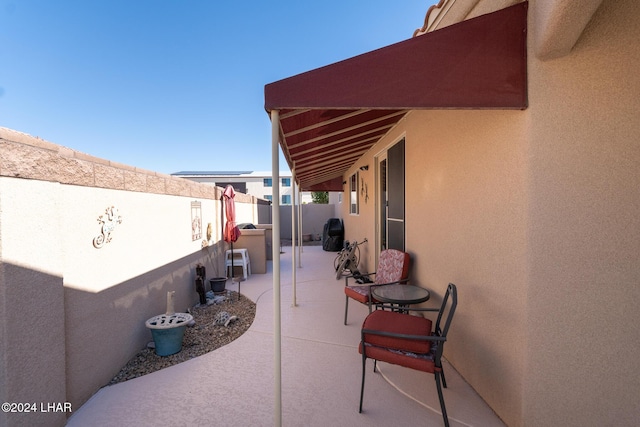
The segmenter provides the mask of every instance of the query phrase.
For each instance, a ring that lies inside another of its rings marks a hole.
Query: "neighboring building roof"
[[[173,173],[170,175],[177,176],[205,176],[226,177],[235,176],[258,177],[272,177],[272,171],[181,171],[179,172]],[[291,177],[291,172],[285,171],[280,171],[279,174],[282,177]]]
[[[171,174],[174,175],[217,175],[215,176],[222,175],[227,175],[225,176],[234,175],[238,175],[249,174],[253,171],[182,171]]]

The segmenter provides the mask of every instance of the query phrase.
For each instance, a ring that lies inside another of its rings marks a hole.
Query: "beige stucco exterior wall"
[[[266,231],[263,229],[243,229],[239,238],[234,244],[234,249],[247,249],[249,256],[249,269],[252,274],[265,274],[267,271],[267,250]],[[237,262],[234,266],[234,272],[233,277],[240,277],[243,273],[242,265]],[[229,268],[226,274],[222,275],[228,275]]]
[[[54,195],[60,187],[57,183],[45,183],[32,187],[25,185],[25,180],[14,180],[10,183],[0,176],[0,267],[0,378],[0,399],[4,402],[37,402],[37,409],[41,402],[66,402],[66,364],[64,292],[62,274],[62,254],[59,245],[62,234],[56,216],[51,214],[59,209],[60,204]],[[31,426],[64,425],[67,413],[6,413],[0,414],[0,426]],[[26,195],[31,203],[22,203]]]
[[[196,263],[203,263],[207,269],[207,277],[223,275],[223,255],[226,245],[221,239],[224,220],[220,200],[222,189],[109,162],[13,131],[0,128],[0,325],[0,397],[7,402],[69,402],[75,410],[114,376],[125,363],[153,338],[144,325],[146,319],[166,311],[167,291],[175,291],[175,308],[182,311],[198,302],[194,284]],[[69,413],[0,414],[0,426],[62,426]],[[112,232],[112,240],[98,249],[92,243],[102,228],[97,218],[114,205],[122,219]],[[254,222],[258,216],[253,197],[239,194],[235,197],[238,222]],[[201,203],[202,237],[192,240],[192,201]],[[209,222],[212,226],[212,236],[203,249]]]
[[[412,281],[435,291],[431,303],[436,303],[447,282],[457,283],[461,300],[445,355],[509,426],[536,426],[635,425],[640,417],[640,360],[637,356],[637,344],[640,340],[640,313],[636,307],[640,297],[640,142],[640,80],[636,74],[640,66],[640,16],[633,0],[603,2],[570,54],[555,60],[540,61],[529,46],[529,108],[524,111],[412,111],[344,176],[345,180],[363,164],[371,164],[369,172],[360,172],[373,198],[375,193],[374,155],[405,136],[406,142],[406,248],[413,260]],[[348,201],[341,208],[347,238],[375,238],[375,204],[360,204],[360,216],[348,215]],[[535,13],[529,13],[529,45],[536,37]],[[373,270],[372,246],[365,260]]]
[[[349,238],[355,238],[353,229],[361,230],[371,242],[375,242],[375,204],[374,155],[405,137],[406,249],[412,256],[411,282],[432,290],[430,305],[437,305],[449,282],[457,283],[460,301],[447,350],[447,358],[506,421],[520,419],[522,398],[521,381],[525,368],[527,279],[526,253],[527,247],[527,147],[527,113],[519,111],[415,111],[408,114],[361,162],[371,164],[369,171],[360,173],[369,188],[369,202],[360,206],[360,217],[366,217],[367,221],[357,221],[355,217],[345,214],[345,230]],[[373,270],[374,246],[370,244],[367,253],[368,270]]]
[[[96,391],[96,383],[106,383],[113,375],[114,366],[122,366],[150,339],[150,332],[143,326],[146,319],[165,312],[167,291],[175,291],[175,308],[182,312],[197,302],[194,284],[195,263],[201,262],[207,267],[209,278],[214,275],[214,261],[222,249],[215,246],[201,250],[202,238],[192,242],[190,213],[192,198],[80,187],[64,186],[62,190],[62,206],[74,206],[74,210],[62,210],[60,220],[64,238],[59,241],[63,251],[63,269],[67,331],[67,377],[69,399],[73,402],[81,402]],[[100,249],[93,248],[90,240],[99,230],[96,211],[101,205],[118,207],[123,220],[113,232],[111,242]],[[200,199],[205,238],[207,224],[212,223],[214,242],[220,240],[220,201]],[[87,381],[87,372],[91,372],[92,381]]]
[[[640,67],[640,14],[635,0],[604,1],[568,56],[544,62],[529,58],[530,109],[532,143],[530,157],[530,272],[527,363],[523,417],[527,425],[604,426],[637,425],[640,414],[640,361],[637,350],[640,339],[640,257],[640,119],[640,79],[637,74]]]
[[[407,248],[415,253],[415,281],[441,295],[447,283],[452,282],[458,284],[460,303],[446,356],[483,397],[508,423],[519,418],[522,395],[519,385],[523,372],[524,362],[527,279],[526,274],[527,214],[528,202],[526,196],[528,139],[526,133],[526,113],[518,111],[443,111],[414,113],[407,119],[407,139],[412,141],[407,150],[407,215]]]

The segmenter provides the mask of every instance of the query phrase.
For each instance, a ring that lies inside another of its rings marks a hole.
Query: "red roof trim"
[[[507,8],[469,20],[352,58],[265,85],[265,110],[310,108],[321,109],[350,109],[373,108],[402,109],[451,108],[499,108],[524,109],[527,105],[526,68],[526,20],[528,3],[524,2]]]
[[[296,177],[302,189],[308,191],[342,191],[343,176],[356,161],[394,126],[409,110],[454,108],[459,109],[525,109],[527,105],[527,52],[526,43],[528,2],[522,2],[508,8],[472,19],[358,56],[265,85],[265,107],[267,111],[280,110],[281,147],[290,167],[296,170]]]

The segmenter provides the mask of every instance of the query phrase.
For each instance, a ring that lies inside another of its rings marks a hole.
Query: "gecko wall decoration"
[[[97,220],[101,225],[101,233],[93,239],[93,246],[98,249],[102,248],[105,244],[110,242],[112,238],[111,235],[117,225],[122,223],[122,217],[120,216],[117,208],[113,206],[105,208],[105,214],[99,216]]]

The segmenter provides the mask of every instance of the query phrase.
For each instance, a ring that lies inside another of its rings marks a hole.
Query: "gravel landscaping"
[[[187,311],[193,316],[195,325],[186,328],[183,340],[182,350],[176,354],[162,357],[155,354],[155,350],[151,348],[145,348],[129,361],[121,370],[107,385],[111,385],[142,376],[185,361],[212,351],[233,341],[243,334],[251,325],[255,317],[256,307],[255,303],[240,294],[239,300],[237,292],[229,291],[224,302],[202,306],[199,304]],[[229,322],[228,326],[215,324],[216,314],[225,311],[231,316],[237,316],[236,320]]]

